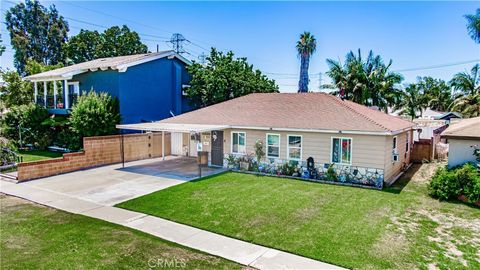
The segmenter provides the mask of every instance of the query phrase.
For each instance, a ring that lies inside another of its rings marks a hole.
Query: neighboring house
[[[106,92],[119,99],[122,123],[133,123],[155,121],[177,115],[190,110],[188,102],[182,93],[182,87],[188,83],[190,79],[185,67],[191,62],[172,51],[160,52],[98,59],[53,70],[29,76],[24,79],[34,83],[35,94],[34,99],[36,103],[46,107],[53,114],[69,114],[78,96],[92,90],[99,92]]]
[[[463,119],[460,121],[451,124],[446,130],[442,132],[441,136],[446,139],[449,145],[448,164],[449,168],[457,166],[469,162],[476,162],[474,154],[474,147],[480,147],[480,117],[474,117],[476,118]]]
[[[357,177],[362,174],[367,178],[376,173],[385,182],[393,182],[410,163],[410,155],[412,148],[412,130],[416,124],[370,108],[323,93],[265,93],[261,94],[251,94],[157,122],[132,125],[119,125],[118,128],[151,131],[172,132],[171,150],[173,154],[184,155],[196,155],[196,150],[209,151],[211,165],[226,166],[225,159],[231,154],[238,156],[250,155],[254,154],[254,145],[259,140],[265,144],[266,160],[272,163],[284,164],[287,160],[305,164],[307,159],[311,157],[319,169],[328,168],[329,164],[335,164],[337,171],[347,170]]]
[[[429,108],[428,108],[424,110],[423,110],[421,114],[422,116],[418,119],[437,120],[443,120],[448,121],[453,118],[462,118],[461,114],[456,112],[442,112],[433,110]]]

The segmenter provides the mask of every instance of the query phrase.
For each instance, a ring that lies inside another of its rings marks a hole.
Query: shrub
[[[254,150],[256,158],[257,158],[257,162],[260,163],[263,157],[265,156],[265,152],[262,140],[258,139],[260,140],[257,140],[254,146]]]
[[[95,91],[91,91],[90,93],[80,96],[77,102],[72,109],[70,120],[72,130],[81,138],[91,136],[99,136],[116,134],[117,132],[116,126],[120,121],[119,104],[117,99],[112,97],[106,93],[96,93]]]
[[[464,165],[450,170],[445,168],[441,168],[436,171],[428,187],[429,193],[431,196],[442,200],[447,200],[457,198],[461,195],[465,195],[469,200],[469,201],[474,203],[480,200],[480,176],[477,172],[475,167],[472,164],[468,163]]]
[[[53,130],[47,125],[42,124],[49,116],[48,111],[43,107],[33,104],[15,106],[6,114],[2,120],[1,136],[2,136],[10,140],[12,144],[16,147],[27,144],[30,144],[37,148],[42,149],[46,148],[53,140]],[[21,134],[21,143],[20,140],[19,129]]]
[[[75,132],[68,128],[60,131],[57,135],[55,139],[55,145],[64,148],[74,151],[81,149],[82,147],[81,139],[79,135]]]

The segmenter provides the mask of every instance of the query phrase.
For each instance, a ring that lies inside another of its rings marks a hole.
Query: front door
[[[223,166],[223,131],[212,131],[211,134],[211,165],[218,166]]]

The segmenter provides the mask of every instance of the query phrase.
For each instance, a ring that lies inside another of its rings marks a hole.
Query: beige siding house
[[[232,156],[237,158],[249,157],[256,161],[257,171],[274,164],[278,167],[286,163],[296,164],[300,171],[295,174],[300,177],[312,177],[313,172],[305,173],[307,166],[307,160],[313,160],[316,168],[315,175],[326,175],[328,167],[333,166],[339,177],[343,174],[350,180],[360,182],[369,177],[376,177],[387,183],[394,181],[410,163],[410,155],[413,143],[412,132],[415,124],[370,108],[323,93],[265,93],[248,95],[147,125],[143,124],[123,126],[119,128],[139,129],[155,131],[181,131],[185,134],[178,148],[196,145],[200,150],[209,152],[210,165],[228,166],[228,158]],[[262,143],[266,155],[259,163],[255,157],[255,145],[258,141]]]
[[[450,168],[464,164],[468,162],[476,163],[476,158],[474,155],[474,149],[476,148],[480,149],[480,117],[474,117],[476,118],[465,119],[452,123],[447,129],[442,132],[441,137],[446,139],[449,145],[448,166]]]

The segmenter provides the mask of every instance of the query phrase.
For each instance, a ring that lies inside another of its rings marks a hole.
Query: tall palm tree
[[[316,49],[316,40],[314,36],[309,32],[305,32],[300,35],[300,38],[296,45],[297,50],[301,60],[300,75],[298,92],[308,92],[308,85],[309,81],[308,72],[310,58]]]
[[[463,16],[467,19],[467,28],[468,32],[471,37],[476,43],[480,43],[480,8],[476,9],[476,14],[471,14]]]

